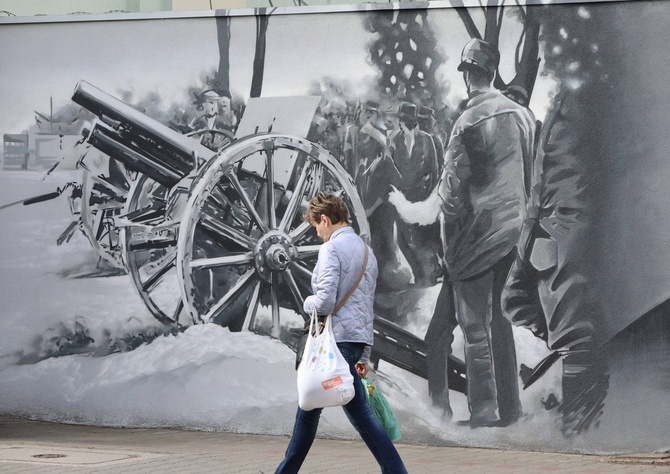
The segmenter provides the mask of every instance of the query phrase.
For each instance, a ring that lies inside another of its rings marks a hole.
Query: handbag
[[[296,352],[296,357],[295,368],[297,371],[303,356],[311,324],[311,317],[310,320],[306,322],[303,330],[297,329],[292,330],[293,334],[299,336]],[[357,287],[364,275],[367,264],[369,251],[367,245],[365,245],[365,256],[361,272],[357,280],[349,291],[333,310],[331,314],[335,314],[344,304],[353,293]],[[325,317],[317,316],[317,326],[320,333],[323,329],[325,321]]]
[[[311,322],[303,358],[297,372],[297,383],[300,408],[307,411],[319,408],[344,405],[353,399],[355,393],[353,376],[350,371],[349,365],[338,349],[332,330],[332,315],[326,317],[323,329],[318,333],[316,310],[311,317]]]
[[[379,388],[377,383],[367,377],[361,377],[365,389],[366,395],[375,415],[392,441],[399,440],[401,437],[398,421],[387,399]]]

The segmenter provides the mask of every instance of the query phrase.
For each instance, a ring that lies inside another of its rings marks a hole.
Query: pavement
[[[289,437],[160,429],[139,429],[98,427],[41,422],[0,415],[0,474],[150,473],[198,473],[271,474],[281,460]],[[397,443],[397,447],[410,473],[424,474],[439,473],[580,473],[587,474],[610,473],[670,473],[670,453],[617,456],[580,455],[455,447],[437,447]],[[301,473],[347,474],[380,473],[378,466],[362,441],[333,440],[320,438],[315,441]]]

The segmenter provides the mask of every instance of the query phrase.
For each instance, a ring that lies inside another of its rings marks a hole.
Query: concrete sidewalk
[[[9,474],[56,473],[193,473],[270,474],[281,460],[288,441],[286,437],[200,432],[160,429],[121,429],[68,425],[31,421],[0,415],[0,472]],[[398,443],[398,449],[410,473],[538,473],[542,472],[565,473],[653,473],[670,472],[670,454],[634,457],[607,457],[452,447],[436,447],[420,446]],[[379,473],[379,468],[362,441],[345,441],[317,439],[301,472],[342,474]]]

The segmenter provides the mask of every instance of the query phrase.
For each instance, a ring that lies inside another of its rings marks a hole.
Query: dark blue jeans
[[[361,358],[365,345],[361,343],[342,342],[337,344],[344,358],[348,363],[354,379],[355,396],[348,404],[343,406],[345,413],[372,453],[381,467],[383,474],[406,474],[407,471],[395,447],[382,426],[374,414],[365,394],[363,385],[355,369],[355,363]],[[322,408],[306,411],[298,408],[292,437],[285,454],[285,458],[276,470],[275,474],[294,474],[298,472],[306,457],[316,435]]]

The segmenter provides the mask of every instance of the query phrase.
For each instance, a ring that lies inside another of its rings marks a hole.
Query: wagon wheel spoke
[[[191,261],[191,268],[205,269],[209,268],[222,267],[234,265],[248,264],[253,262],[253,252],[245,252],[243,253],[236,253],[221,257],[195,259]]]
[[[184,308],[184,304],[182,299],[180,298],[179,297],[175,310],[172,314],[172,321],[177,322],[179,321],[179,317],[182,312]]]
[[[294,271],[296,275],[300,275],[303,278],[307,279],[308,281],[311,280],[312,275],[312,271],[307,268],[296,262],[290,262],[292,263],[288,266]]]
[[[219,182],[215,187],[214,187],[210,196],[211,201],[209,202],[216,204],[221,211],[228,211],[225,213],[242,226],[246,226],[248,223],[243,221],[237,216],[243,212],[240,207],[233,203],[224,193]],[[231,209],[238,212],[227,212]]]
[[[271,300],[272,322],[272,326],[271,333],[272,337],[279,338],[280,334],[280,325],[279,302],[279,277],[278,273],[274,272],[273,271],[271,280],[272,282],[270,290],[271,292]]]
[[[154,289],[157,285],[168,272],[173,268],[175,268],[176,262],[176,252],[169,258],[167,258],[162,262],[160,264],[157,271],[153,273],[151,277],[144,281],[142,285],[142,289],[147,293]]]
[[[295,301],[296,307],[298,312],[302,315],[304,319],[308,319],[307,318],[303,308],[304,304],[304,299],[297,284],[293,275],[290,269],[287,269],[283,274],[284,279]]]
[[[314,257],[318,256],[319,250],[321,247],[321,245],[304,245],[296,247],[299,254],[299,259],[305,259],[310,257]]]
[[[255,269],[251,268],[242,275],[228,291],[228,292],[219,299],[219,301],[202,316],[203,321],[207,322],[211,321],[224,311],[238,295],[244,291],[250,284],[258,280],[255,276]]]
[[[263,142],[263,148],[266,154],[266,175],[267,195],[268,225],[270,229],[277,229],[276,218],[275,200],[274,189],[274,146],[272,141],[267,140]]]
[[[237,176],[231,167],[231,169],[225,176],[233,186],[247,210],[250,216],[261,230],[265,233],[269,230],[267,225],[263,221],[256,210],[248,193],[244,189]]]
[[[163,222],[165,219],[165,204],[153,203],[150,205],[142,208],[127,215],[123,216],[126,220],[136,224],[140,224],[149,225],[153,223]]]
[[[303,169],[297,184],[285,212],[279,227],[281,231],[286,232],[290,230],[290,225],[294,220],[301,203],[303,199],[304,193],[308,183],[308,176],[311,172],[312,166],[311,162],[308,160]]]
[[[260,280],[256,280],[256,281],[252,283],[252,291],[248,303],[247,311],[245,317],[242,328],[244,330],[252,330],[255,322],[257,311],[259,306],[260,298],[260,290],[262,284]]]
[[[310,223],[306,222],[302,222],[299,226],[292,230],[289,234],[293,242],[299,241],[312,227]]]
[[[163,249],[176,246],[177,242],[177,238],[174,236],[162,236],[149,239],[137,237],[139,236],[134,236],[127,244],[129,249],[133,251],[150,250]]]
[[[318,162],[315,162],[310,176],[309,177],[309,185],[306,191],[309,197],[315,196],[322,187],[323,175],[324,168],[322,164]]]
[[[203,227],[226,240],[230,240],[243,247],[249,250],[253,249],[255,245],[255,241],[249,236],[222,222],[217,217],[209,215],[203,208],[201,223]]]

